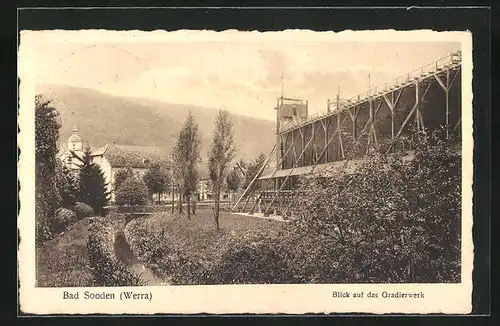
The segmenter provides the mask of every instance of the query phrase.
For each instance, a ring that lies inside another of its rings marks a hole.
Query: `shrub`
[[[77,218],[76,214],[72,210],[65,208],[60,208],[56,211],[56,215],[52,223],[52,231],[56,233],[65,231],[69,226],[75,222],[76,222]]]
[[[87,245],[91,271],[95,281],[100,286],[132,286],[143,285],[140,279],[130,271],[126,265],[116,257],[114,249],[115,239],[115,231],[112,225],[105,221],[99,221],[93,223],[90,227],[89,231],[89,236]]]
[[[93,216],[94,215],[94,211],[92,207],[91,206],[81,202],[76,202],[73,207],[74,212],[75,212],[78,219],[80,219]]]

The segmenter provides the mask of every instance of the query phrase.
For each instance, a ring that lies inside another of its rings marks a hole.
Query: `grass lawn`
[[[137,218],[128,225],[125,232],[127,239],[135,255],[144,263],[148,265],[161,276],[168,276],[164,272],[164,268],[159,260],[152,257],[164,254],[170,255],[173,251],[199,262],[206,262],[213,261],[222,248],[232,239],[239,239],[259,233],[267,234],[280,228],[285,223],[277,221],[255,217],[237,215],[221,211],[220,218],[221,231],[216,232],[212,209],[202,208],[196,211],[196,215],[188,219],[187,214],[181,215],[176,214],[172,215],[170,212],[158,213],[145,217]]]

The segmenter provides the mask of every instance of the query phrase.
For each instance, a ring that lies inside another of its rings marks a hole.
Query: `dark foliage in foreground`
[[[58,160],[56,156],[58,151],[57,143],[59,138],[59,131],[61,126],[59,113],[51,104],[49,101],[44,100],[41,96],[36,96],[35,101],[35,186],[36,205],[35,209],[36,219],[36,241],[38,245],[52,238],[51,228],[52,220],[62,200],[58,189],[57,178]]]

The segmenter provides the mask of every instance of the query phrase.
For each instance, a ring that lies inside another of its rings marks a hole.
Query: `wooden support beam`
[[[278,195],[282,190],[287,181],[291,175],[296,166],[297,165],[294,165],[287,176],[285,178],[282,185],[280,187],[277,191],[277,192],[273,197],[270,203],[269,203],[264,211],[264,214],[268,214],[267,213],[269,209],[275,201],[277,197],[277,193]],[[305,152],[306,149],[310,144],[312,140],[311,138],[308,143],[306,145],[302,150],[299,156],[299,158],[301,158]]]
[[[313,121],[312,128],[312,133],[311,137],[313,138],[313,144],[312,151],[311,160],[317,156],[316,143],[316,134],[314,126],[314,122]]]
[[[292,142],[291,142],[293,145],[293,154],[292,167],[295,163],[296,165],[297,156],[296,151],[296,147],[295,134],[294,130],[290,131],[292,132]]]
[[[276,180],[274,177],[276,173],[279,169],[275,169],[277,170],[274,170],[272,175],[271,176],[267,181],[267,182],[263,188],[263,191],[267,191],[266,190],[269,186],[272,180]],[[285,152],[284,156],[283,154],[282,163],[284,160],[284,159],[292,147],[295,148],[295,143],[292,141]],[[250,212],[253,212],[254,209],[260,199],[261,199],[263,192],[261,192],[258,197],[255,201],[253,205],[250,210]],[[242,209],[243,210],[245,209],[249,202],[249,200],[247,200],[247,201]]]
[[[448,141],[449,137],[449,100],[450,80],[450,71],[449,68],[446,72],[446,84],[445,95],[446,103],[445,101],[446,108],[445,106],[446,111],[445,114],[446,114],[445,118],[446,128],[446,138]]]
[[[395,114],[394,110],[395,106],[394,101],[394,92],[391,92],[391,99],[388,98],[386,94],[383,94],[383,98],[388,106],[391,112],[391,137],[393,140],[394,136],[394,112]]]
[[[370,124],[368,137],[368,141],[366,150],[366,154],[368,154],[369,153],[372,136],[374,123],[374,115],[373,104],[373,100],[370,96],[369,103],[369,118]]]
[[[453,129],[454,132],[456,129],[457,129],[461,122],[461,117],[460,117],[455,126]]]
[[[438,75],[439,74],[434,74],[434,76],[435,78],[443,89],[443,90],[448,91],[448,87],[447,86],[441,79]]]
[[[415,85],[415,103],[409,114],[407,116],[399,130],[397,134],[396,133],[396,138],[399,137],[403,130],[406,125],[410,119],[417,109],[418,108],[420,99],[419,94],[419,82],[417,81]]]
[[[275,144],[272,149],[263,165],[261,167],[258,172],[247,187],[243,193],[240,197],[235,204],[232,209],[233,212],[236,207],[237,207],[242,199],[247,193],[250,188],[254,186],[253,185],[259,176],[265,168],[265,167],[269,162],[273,154],[276,149],[276,144]]]
[[[317,164],[322,157],[327,151],[328,147],[337,134],[342,129],[338,125],[336,130],[328,140],[319,157],[318,158],[318,159],[313,166],[313,170]],[[341,124],[343,124],[343,123],[347,117],[347,116],[342,120]]]

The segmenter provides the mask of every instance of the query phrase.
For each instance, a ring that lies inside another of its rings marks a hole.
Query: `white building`
[[[58,156],[63,163],[65,165],[74,171],[79,170],[81,163],[82,162],[73,156],[75,155],[81,159],[83,159],[85,149],[89,144],[81,138],[78,134],[78,130],[75,125],[72,130],[72,135],[68,138],[66,150],[65,150]],[[70,153],[73,152],[74,154]]]
[[[159,164],[164,166],[168,166],[169,162],[168,154],[164,151],[156,147],[140,146],[120,145],[113,143],[109,143],[93,152],[92,155],[92,162],[96,163],[102,170],[108,184],[108,190],[111,194],[111,201],[114,202],[114,192],[116,175],[120,170],[131,169],[137,178],[142,178],[152,164]]]

